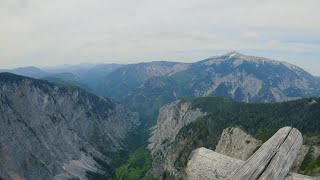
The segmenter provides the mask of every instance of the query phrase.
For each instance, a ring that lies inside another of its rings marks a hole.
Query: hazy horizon
[[[43,65],[36,65],[28,64],[27,66],[23,66],[9,67],[5,68],[0,67],[0,70],[7,69],[9,70],[19,68],[31,67],[35,67],[43,70],[47,70],[51,68],[59,68],[64,66],[68,66],[87,65],[93,65],[112,64],[119,64],[123,65],[141,63],[146,62],[144,63],[153,62],[164,61],[173,62],[188,63],[192,63],[200,61],[212,57],[212,56],[208,56],[208,57],[202,59],[198,59],[193,61],[173,60],[157,60],[135,61],[127,63],[110,62],[106,61],[97,61],[89,62],[91,61],[75,63],[72,64],[68,63],[61,64]],[[269,57],[265,57],[270,59],[279,61],[283,62],[287,62],[300,67],[302,68],[311,74],[315,76],[320,76],[320,71],[318,72],[312,72],[307,69],[309,68],[303,67],[303,63],[301,66],[297,64],[289,62],[290,61],[276,59]],[[220,54],[212,55],[215,56],[220,56],[228,53],[224,53],[225,54]],[[245,55],[249,55],[251,56],[253,54],[243,54]],[[260,56],[258,57],[262,57],[264,56]],[[230,51],[227,52],[229,53]]]
[[[56,1],[40,0],[0,0],[0,69],[10,69],[19,67],[32,66],[38,67],[85,63],[110,63],[129,64],[141,62],[160,61],[195,62],[216,55],[221,55],[234,50],[247,55],[260,56],[287,62],[299,66],[314,75],[320,75],[320,28],[318,8],[320,5],[320,1],[314,0],[269,0],[245,0],[241,1],[233,0],[222,1],[214,0],[187,0],[183,2],[168,0],[159,1],[141,0],[134,1],[96,0],[89,1],[81,0]]]

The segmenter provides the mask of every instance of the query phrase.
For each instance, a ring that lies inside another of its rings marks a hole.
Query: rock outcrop
[[[200,148],[193,151],[190,157],[190,159],[186,168],[187,179],[190,180],[225,180],[245,162],[241,160],[230,157],[213,151],[205,148]],[[318,178],[311,177],[298,174],[294,173],[290,173],[286,176],[285,180],[317,180]]]
[[[222,154],[238,159],[243,160],[247,160],[260,145],[261,147],[262,141],[254,138],[250,135],[239,128],[237,127],[232,127],[224,129],[218,144],[215,151]]]
[[[310,149],[310,146],[304,145],[303,144],[292,166],[291,169],[292,172],[299,172],[301,165],[303,161],[308,153]]]
[[[188,102],[185,103],[180,101],[175,101],[161,108],[160,111],[157,124],[152,131],[152,135],[149,140],[150,144],[147,146],[155,160],[153,164],[152,171],[153,174],[156,174],[164,170],[175,171],[174,162],[177,157],[177,152],[173,152],[175,147],[174,144],[175,138],[179,132],[181,128],[198,119],[207,115],[199,109],[191,109],[190,103]]]
[[[148,147],[151,151],[153,153],[158,150],[161,149],[161,145],[165,143],[166,142],[173,142],[176,136],[181,128],[194,121],[201,117],[205,117],[205,113],[202,113],[200,109],[191,110],[190,107],[190,102],[182,103],[184,102],[179,101],[175,101],[161,108],[159,114],[158,121],[159,123],[154,127],[152,131],[152,135],[149,140],[150,143]]]
[[[262,141],[256,139],[249,134],[237,127],[231,127],[224,129],[218,144],[216,148],[215,152],[226,155],[233,158],[238,159],[245,161],[262,145]],[[310,150],[311,156],[311,160],[316,160],[320,155],[319,148],[318,146],[302,145],[299,152],[296,157],[294,162],[291,168],[291,171],[297,173],[300,171],[301,165],[304,160],[309,152]],[[310,175],[316,175],[315,173]]]
[[[267,141],[243,164],[228,177],[232,180],[244,179],[253,180],[259,179],[282,180],[288,174],[291,167],[302,145],[303,140],[302,135],[299,130],[291,127],[284,127],[279,130]]]
[[[189,180],[200,179],[209,179],[213,180],[232,179],[250,179],[254,180],[259,179],[268,179],[272,180],[281,179],[315,179],[315,178],[289,173],[290,168],[302,144],[302,135],[296,128],[286,127],[281,129],[265,143],[246,161],[239,160],[231,157],[220,154],[204,148],[197,149],[192,154],[187,166],[186,171],[187,176]]]
[[[314,99],[295,100],[290,102],[269,104],[261,103],[241,103],[221,98],[209,97],[184,99],[169,104],[163,107],[160,112],[157,124],[152,130],[152,134],[148,148],[151,152],[153,159],[153,167],[150,174],[157,176],[165,170],[177,176],[183,176],[183,170],[188,160],[190,153],[195,149],[203,147],[213,150],[237,159],[247,160],[258,148],[262,142],[254,138],[246,132],[254,133],[258,137],[267,137],[274,127],[291,124],[297,128],[303,121],[306,126],[301,130],[306,133],[310,132],[318,126],[316,122],[320,112],[317,104],[310,104]],[[305,159],[306,153],[310,150],[306,150],[307,152],[300,152],[292,167],[292,171],[310,175],[316,175],[317,171],[306,173],[300,171],[301,164]],[[315,162],[317,157],[304,164],[308,166]],[[313,137],[311,145],[319,143]],[[235,125],[244,129],[236,128],[226,128],[229,126],[235,126]],[[304,116],[305,112],[312,114],[308,117]],[[300,119],[295,119],[295,117],[303,117]],[[318,133],[313,131],[315,135]]]
[[[139,118],[137,114],[129,111],[121,105],[106,98],[99,97],[89,93],[79,88],[66,85],[58,85],[21,76],[5,73],[0,73],[0,176],[4,179],[66,179],[75,178],[86,179],[87,172],[109,175],[112,162],[112,154],[122,148],[122,139],[139,124]]]

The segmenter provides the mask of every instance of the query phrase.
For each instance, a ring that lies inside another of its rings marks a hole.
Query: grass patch
[[[116,178],[118,179],[122,179],[131,180],[141,179],[150,168],[152,163],[151,157],[149,152],[146,148],[142,147],[141,147],[129,155],[129,157],[127,161],[119,167],[115,169]]]

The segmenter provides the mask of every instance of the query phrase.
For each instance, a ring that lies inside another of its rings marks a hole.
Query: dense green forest
[[[121,179],[134,180],[142,178],[147,171],[148,171],[150,167],[152,162],[151,157],[149,153],[144,147],[138,149],[131,154],[130,155],[127,161],[116,169],[115,171],[116,177],[117,179]]]

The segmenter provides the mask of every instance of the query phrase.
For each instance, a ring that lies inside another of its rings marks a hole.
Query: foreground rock
[[[230,157],[202,148],[196,150],[192,153],[191,158],[186,169],[188,179],[235,179],[233,180],[242,179],[253,179],[251,180],[260,179],[282,179],[286,178],[297,179],[301,178],[306,179],[313,179],[308,177],[300,176],[293,174],[289,174],[289,171],[302,145],[302,135],[296,128],[286,127],[281,129],[265,143],[261,147],[258,151],[253,154],[246,162]]]
[[[291,167],[302,145],[302,135],[297,129],[289,127],[282,128],[276,133],[265,143],[242,165],[230,176],[230,179],[236,180],[241,179],[253,179],[251,180],[260,179],[277,179],[281,180],[288,174]]]
[[[194,150],[190,157],[190,159],[186,168],[187,179],[192,180],[227,180],[228,176],[240,167],[245,163],[245,161],[233,158],[213,151],[205,148],[200,148],[195,150]],[[294,173],[290,173],[286,176],[285,180],[319,180],[319,178],[310,177],[301,175]]]
[[[260,145],[261,147],[262,141],[258,140],[254,138],[239,128],[235,127],[231,127],[223,130],[221,137],[215,151],[222,154],[238,159],[243,160],[247,160]]]
[[[226,155],[233,158],[242,160],[246,160],[262,145],[262,141],[256,139],[246,132],[241,129],[237,127],[230,127],[225,129],[224,129],[218,144],[215,150],[215,152]],[[292,166],[290,171],[297,173],[305,173],[301,169],[302,163],[307,156],[308,153],[311,153],[311,161],[316,161],[320,154],[318,146],[302,145],[298,154]],[[319,176],[318,170],[314,170],[316,171],[307,174],[313,176]]]

